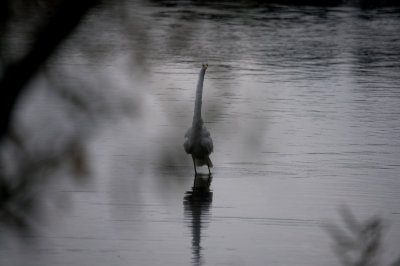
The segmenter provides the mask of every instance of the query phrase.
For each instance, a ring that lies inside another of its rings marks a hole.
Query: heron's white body
[[[184,148],[187,153],[192,155],[195,166],[199,166],[206,165],[209,167],[213,166],[211,161],[209,155],[213,150],[213,143],[209,132],[204,125],[201,115],[202,96],[203,88],[203,84],[205,73],[207,66],[208,65],[204,64],[200,72],[196,92],[196,96],[194,112],[192,127],[189,128],[186,133],[185,136]]]

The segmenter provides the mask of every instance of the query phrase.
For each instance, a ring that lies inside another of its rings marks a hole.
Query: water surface
[[[97,55],[91,62],[71,40],[51,63],[66,76],[102,74],[108,82],[103,91],[126,97],[134,102],[136,110],[132,116],[108,122],[95,135],[89,146],[94,170],[94,178],[83,187],[64,184],[54,186],[54,194],[69,201],[70,208],[50,208],[45,221],[38,223],[38,232],[29,238],[35,243],[22,247],[15,240],[0,248],[0,265],[340,265],[331,247],[333,242],[324,228],[327,222],[341,223],[338,208],[347,205],[361,221],[377,213],[386,223],[382,249],[382,262],[391,261],[399,255],[400,223],[400,178],[400,10],[388,9],[364,10],[347,7],[305,7],[267,6],[242,9],[238,6],[151,3],[143,6],[132,2],[119,9],[112,6],[95,10],[73,40],[85,40]],[[200,175],[199,184],[193,188],[193,170],[190,157],[183,150],[184,133],[191,123],[197,77],[203,60],[208,62],[203,98],[203,116],[214,142],[212,179]],[[39,113],[54,110],[55,106],[45,97],[37,102]],[[126,15],[123,25],[117,16],[122,14]]]

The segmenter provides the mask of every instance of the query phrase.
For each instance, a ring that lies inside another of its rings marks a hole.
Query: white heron
[[[204,125],[201,115],[203,84],[205,73],[208,66],[208,63],[203,63],[200,72],[196,92],[194,112],[192,126],[187,131],[185,135],[184,150],[185,148],[186,153],[191,154],[192,156],[195,173],[196,177],[197,175],[196,165],[198,166],[207,165],[210,176],[211,174],[210,169],[213,165],[209,157],[210,154],[213,150],[213,143],[209,132]]]

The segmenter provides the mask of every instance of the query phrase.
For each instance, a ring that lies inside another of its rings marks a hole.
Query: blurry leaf
[[[350,231],[356,235],[358,235],[360,230],[361,226],[356,219],[349,209],[348,207],[344,206],[340,209],[340,213],[343,220],[345,224]]]
[[[376,261],[379,254],[379,250],[381,246],[382,228],[382,221],[380,217],[375,216],[367,220],[363,223],[358,222],[351,211],[346,207],[340,208],[340,213],[344,224],[349,231],[348,233],[340,229],[335,225],[329,224],[327,230],[334,241],[334,250],[343,265],[350,266],[365,266],[380,265]]]
[[[390,265],[393,266],[400,266],[400,257],[398,257],[397,260],[396,260]]]

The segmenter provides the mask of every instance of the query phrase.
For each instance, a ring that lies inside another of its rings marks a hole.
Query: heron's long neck
[[[203,83],[205,74],[205,70],[203,67],[200,72],[197,86],[196,93],[195,105],[194,110],[193,123],[192,127],[194,127],[202,125],[201,111],[202,101]]]

